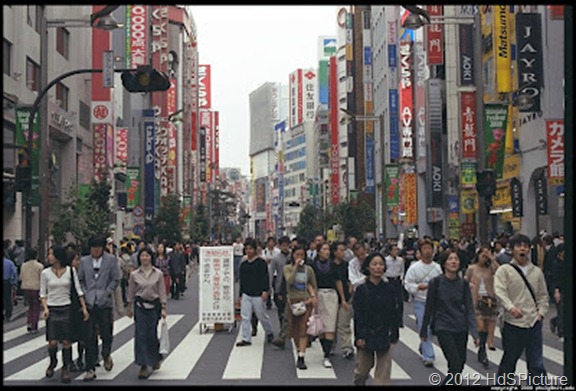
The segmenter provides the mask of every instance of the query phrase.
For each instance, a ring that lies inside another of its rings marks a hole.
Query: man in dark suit
[[[120,281],[120,274],[116,257],[111,254],[104,252],[106,241],[105,237],[94,237],[89,240],[90,254],[81,258],[78,270],[78,276],[90,316],[88,326],[86,344],[86,369],[84,381],[93,381],[96,377],[95,370],[98,354],[98,333],[102,340],[102,355],[104,362],[104,367],[108,372],[113,368],[113,362],[110,354],[112,349],[114,319],[113,310],[114,293]]]

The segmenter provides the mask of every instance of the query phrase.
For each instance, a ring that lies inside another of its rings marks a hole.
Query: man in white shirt
[[[346,247],[344,261],[347,262],[351,261],[355,256],[354,253],[353,249],[355,244],[357,243],[357,239],[353,236],[350,236],[346,238]]]
[[[422,239],[418,242],[418,246],[421,258],[409,267],[404,280],[404,286],[408,293],[413,294],[413,306],[418,328],[422,326],[426,303],[428,282],[433,278],[443,273],[439,264],[433,262],[434,247],[433,242],[429,239]],[[432,367],[435,359],[434,348],[432,342],[432,335],[430,327],[428,327],[426,340],[421,340],[419,350],[422,356],[423,363],[427,367]]]
[[[276,239],[271,236],[267,238],[266,246],[262,252],[262,257],[266,262],[268,266],[269,275],[270,289],[268,297],[266,304],[267,309],[271,309],[272,305],[272,288],[274,285],[274,271],[271,266],[271,262],[274,257],[281,253],[280,249],[276,245]]]
[[[354,246],[354,252],[355,256],[348,264],[348,277],[353,291],[361,284],[365,283],[366,279],[366,275],[363,274],[361,270],[362,269],[362,265],[367,255],[367,250],[363,242],[357,242]]]
[[[403,327],[403,302],[403,282],[405,267],[404,259],[398,255],[399,251],[397,244],[391,244],[389,255],[385,257],[386,267],[385,275],[389,282],[394,286],[397,296],[397,304],[399,308],[401,316],[401,320],[400,327]]]

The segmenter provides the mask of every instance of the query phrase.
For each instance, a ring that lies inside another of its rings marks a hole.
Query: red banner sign
[[[547,120],[546,123],[547,145],[548,165],[548,185],[560,185],[564,183],[565,168],[564,159],[565,154],[564,139],[564,120]]]
[[[198,83],[199,105],[200,109],[207,109],[211,108],[211,65],[198,65],[198,72],[199,74]]]
[[[430,65],[443,65],[443,29],[442,24],[436,23],[429,23],[426,27],[426,47],[428,63]],[[443,12],[442,6],[438,5],[428,5],[427,10],[430,16],[441,16]]]
[[[461,119],[462,141],[462,159],[470,159],[477,160],[477,142],[476,119],[476,103],[475,92],[460,92],[461,104]]]

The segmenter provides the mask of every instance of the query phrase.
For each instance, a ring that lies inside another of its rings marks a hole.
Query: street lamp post
[[[102,12],[91,15],[91,20],[74,19],[66,20],[47,20],[46,13],[46,6],[43,5],[40,20],[40,46],[41,72],[37,98],[31,108],[29,120],[26,151],[28,159],[29,174],[26,188],[25,209],[26,218],[25,227],[25,238],[26,246],[32,247],[32,163],[34,119],[36,113],[40,110],[38,119],[39,129],[39,188],[46,192],[49,187],[49,172],[48,168],[49,146],[49,133],[47,123],[47,107],[46,102],[40,107],[43,98],[51,87],[65,78],[76,74],[102,72],[102,69],[78,70],[66,73],[48,83],[48,28],[61,27],[73,28],[78,27],[94,27],[106,30],[110,30],[123,27],[109,14],[119,6],[109,6]],[[38,253],[41,257],[45,255],[46,245],[48,238],[49,216],[49,193],[39,199],[39,230]]]

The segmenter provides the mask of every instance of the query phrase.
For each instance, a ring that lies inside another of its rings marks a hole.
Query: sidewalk
[[[17,296],[17,300],[18,304],[17,305],[13,307],[12,319],[11,322],[13,322],[23,316],[26,316],[28,309],[24,302],[24,297],[22,296]]]

